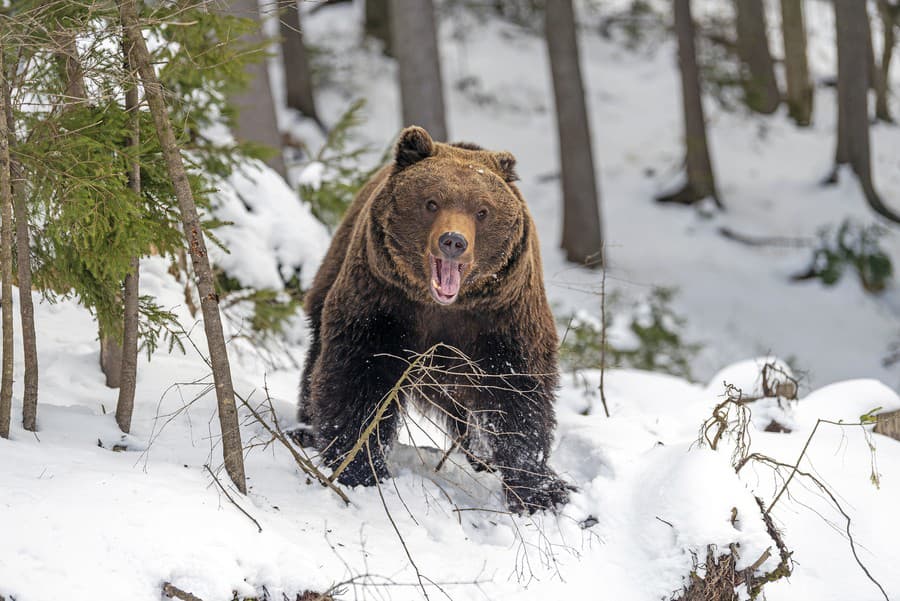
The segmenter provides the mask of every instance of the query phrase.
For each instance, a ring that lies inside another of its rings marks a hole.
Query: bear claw
[[[553,510],[569,502],[569,492],[578,490],[556,476],[548,476],[548,477],[527,482],[506,483],[506,495],[507,505],[511,512],[523,515],[529,515],[538,511]]]

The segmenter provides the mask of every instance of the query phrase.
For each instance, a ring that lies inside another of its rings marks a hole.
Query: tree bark
[[[431,0],[391,0],[390,9],[393,48],[397,57],[402,107],[403,126],[418,125],[426,129],[434,140],[447,141],[447,132],[434,8]]]
[[[253,142],[269,147],[277,151],[265,162],[284,178],[287,173],[282,150],[282,137],[278,126],[265,52],[263,48],[258,59],[246,64],[245,69],[250,83],[247,89],[232,96],[231,100],[238,112],[235,135],[238,140]],[[261,28],[258,0],[232,0],[227,3],[229,13],[237,17],[254,19],[258,26],[254,33],[247,36],[247,41],[255,45],[261,45],[268,41]]]
[[[119,388],[122,362],[122,347],[120,342],[113,336],[105,332],[101,327],[99,336],[100,346],[100,352],[99,361],[101,369],[105,377],[105,385],[110,388]]]
[[[281,45],[283,57],[287,98],[287,105],[299,111],[307,117],[312,119],[321,126],[321,122],[316,109],[313,91],[312,78],[308,54],[303,39],[300,12],[296,0],[289,0],[285,5],[280,18]]]
[[[119,393],[116,409],[116,421],[122,432],[129,433],[132,419],[136,386],[138,349],[139,305],[139,286],[140,266],[139,257],[131,257],[131,272],[125,277],[123,297],[124,318]],[[125,108],[128,113],[130,136],[128,144],[136,153],[129,166],[128,185],[138,202],[141,197],[141,174],[140,159],[137,153],[140,145],[140,120],[138,88],[134,66],[127,50],[127,46],[123,41],[123,51],[125,70],[129,79],[125,92]]]
[[[874,186],[871,170],[869,135],[868,95],[869,85],[868,53],[869,25],[865,3],[857,0],[834,0],[838,57],[838,147],[836,153],[836,164],[849,163],[857,177],[869,204],[874,211],[889,220],[900,223],[900,217],[884,204]]]
[[[119,0],[118,4],[128,50],[142,81],[161,147],[178,202],[185,236],[197,281],[218,405],[218,412],[221,429],[225,469],[240,492],[247,493],[240,432],[227,350],[219,310],[219,304],[201,225],[180,150],[177,145],[165,103],[162,88],[151,63],[151,58],[141,30],[135,0]]]
[[[736,8],[736,25],[738,54],[746,69],[744,80],[745,102],[750,109],[763,114],[771,114],[776,110],[780,102],[780,96],[774,70],[774,63],[769,50],[765,10],[762,0],[735,0]]]
[[[37,431],[38,372],[38,363],[32,292],[32,282],[29,227],[24,186],[24,175],[20,164],[11,155],[10,170],[12,182],[13,207],[16,230],[16,252],[21,324],[23,336],[24,377],[23,404],[23,428],[29,431]],[[15,144],[15,125],[12,108],[9,85],[5,85],[3,90],[8,139],[11,154]]]
[[[566,252],[567,260],[595,268],[602,267],[604,257],[599,202],[592,151],[591,136],[579,60],[575,14],[572,0],[555,0],[545,5],[545,31],[555,99],[563,198],[563,226],[561,246]]]
[[[13,209],[10,169],[9,136],[5,115],[6,93],[0,93],[0,115],[4,116],[0,121],[0,219],[2,223],[0,227],[0,310],[2,314],[0,321],[2,328],[2,375],[0,375],[0,437],[8,438],[10,431],[13,373],[12,263]],[[3,49],[0,45],[0,86],[4,91],[8,84],[6,77]]]
[[[807,36],[805,28],[803,9],[803,0],[781,0],[782,24],[782,30],[784,46],[784,60],[786,79],[786,100],[791,118],[801,127],[810,126],[812,114],[814,91],[809,72],[807,53]]]
[[[382,51],[386,56],[395,57],[392,45],[390,6],[390,0],[365,0],[365,13],[364,30],[366,35],[376,38],[382,42]]]
[[[54,33],[52,38],[56,46],[54,51],[61,78],[66,84],[63,100],[63,104],[77,104],[85,102],[87,97],[84,79],[84,74],[78,52],[75,36],[68,32],[64,31],[60,33]],[[59,28],[63,30],[63,26],[58,24]]]
[[[890,123],[894,122],[889,108],[890,85],[890,68],[894,46],[896,42],[895,37],[896,18],[898,7],[893,5],[887,0],[878,0],[877,4],[883,31],[883,46],[880,67],[876,74],[876,119]]]
[[[709,152],[698,65],[696,60],[695,37],[695,28],[691,12],[690,0],[674,0],[674,13],[675,27],[678,44],[678,58],[681,81],[684,128],[686,180],[684,187],[673,193],[658,197],[657,201],[690,204],[708,198],[713,198],[717,206],[722,207],[716,188]]]

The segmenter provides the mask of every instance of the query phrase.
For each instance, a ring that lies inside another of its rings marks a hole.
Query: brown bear
[[[528,513],[566,503],[569,488],[547,465],[555,422],[553,404],[558,378],[556,329],[545,293],[536,229],[523,198],[515,183],[515,159],[510,153],[486,151],[475,145],[435,143],[423,128],[409,126],[400,135],[392,162],[381,169],[362,187],[337,230],[305,301],[313,336],[301,382],[300,420],[311,428],[315,441],[331,467],[336,467],[357,442],[381,402],[409,365],[398,359],[442,343],[459,350],[478,365],[479,383],[472,386],[472,375],[462,376],[448,353],[440,353],[445,370],[432,387],[419,387],[418,395],[447,415],[449,429],[473,464],[499,470],[510,510]],[[372,434],[368,446],[338,475],[344,485],[372,485],[388,475],[383,454],[396,437],[397,413],[389,410]]]

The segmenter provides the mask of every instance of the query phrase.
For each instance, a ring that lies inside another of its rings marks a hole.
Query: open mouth
[[[468,264],[444,258],[438,258],[433,255],[429,255],[429,261],[431,269],[431,280],[429,289],[433,299],[440,304],[445,305],[453,303],[458,296],[462,277]]]

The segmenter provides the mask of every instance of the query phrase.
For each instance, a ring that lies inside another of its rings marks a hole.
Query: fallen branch
[[[259,532],[263,532],[261,526],[255,518],[254,518],[235,501],[228,492],[226,488],[222,485],[218,478],[208,465],[204,465],[204,466],[220,489],[231,503],[255,524]]]
[[[176,587],[168,582],[163,583],[162,592],[168,598],[176,598],[182,601],[203,601],[202,599],[190,593]]]
[[[302,471],[316,479],[319,483],[328,488],[338,495],[345,504],[350,504],[349,499],[344,492],[334,484],[333,480],[323,475],[308,458],[302,456],[281,430],[276,421],[274,429],[241,395],[236,394],[237,398],[263,428],[270,434],[288,450]],[[274,416],[274,408],[272,412]]]
[[[795,465],[786,464],[759,453],[753,453],[747,457],[740,467],[753,460],[769,465],[775,469],[782,468],[791,468],[791,477],[796,474],[810,479],[828,498],[845,520],[845,531],[854,559],[866,576],[880,591],[886,601],[890,600],[883,587],[878,580],[874,578],[859,556],[851,530],[851,519],[828,487],[814,475],[800,469]],[[763,510],[763,517],[767,524],[772,530],[770,512],[774,504],[774,500],[767,510]],[[785,490],[787,481],[781,491]],[[825,423],[835,423],[826,421]]]
[[[727,227],[719,227],[719,232],[724,238],[749,246],[758,247],[799,248],[808,248],[814,246],[814,240],[809,238],[770,236],[753,236],[737,232]]]

